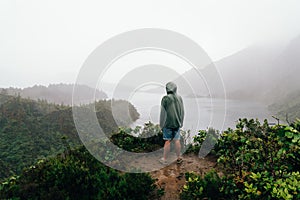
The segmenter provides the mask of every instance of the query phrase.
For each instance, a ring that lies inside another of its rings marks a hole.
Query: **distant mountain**
[[[192,98],[199,97],[205,97],[209,96],[216,97],[224,97],[224,91],[222,86],[222,82],[218,75],[216,68],[212,62],[211,64],[207,66],[202,69],[196,69],[192,68],[181,75],[173,79],[166,79],[166,82],[171,81],[177,84],[178,88],[177,90],[179,94],[183,96]],[[145,91],[152,93],[165,94],[166,92],[164,87],[156,87]]]
[[[230,98],[245,99],[252,98],[250,99],[260,98],[260,96],[253,95],[255,92],[261,94],[265,92],[269,86],[267,83],[271,76],[271,68],[273,60],[280,54],[280,49],[263,48],[257,46],[253,46],[240,51],[230,56],[204,67],[203,69],[192,69],[186,72],[173,81],[178,84],[180,92],[183,96],[194,97],[208,96],[215,97],[225,97]]]
[[[291,112],[291,120],[300,117],[300,104],[295,101],[295,99],[300,99],[300,81],[299,77],[300,71],[300,36],[284,46],[275,45],[271,46],[252,46],[242,50],[232,55],[222,59],[205,67],[204,69],[200,70],[191,69],[174,80],[180,86],[181,94],[188,96],[206,96],[209,94],[213,97],[222,97],[221,92],[219,74],[224,84],[226,98],[233,99],[241,99],[251,101],[259,101],[271,106],[270,109],[282,117],[284,113]],[[192,87],[187,84],[188,82]]]
[[[283,120],[287,120],[291,122],[297,118],[300,118],[300,81],[299,77],[300,71],[300,36],[290,42],[284,50],[274,66],[274,70],[275,72],[273,78],[273,88],[269,91],[268,96],[273,98],[268,102],[273,102],[269,106],[270,110],[274,111],[278,117],[279,117]]]
[[[179,93],[184,96],[191,97],[204,97],[208,96],[215,97],[224,97],[224,91],[222,87],[222,83],[221,79],[220,79],[216,68],[212,62],[211,64],[207,66],[202,69],[195,69],[193,68],[180,76],[176,79],[174,81],[178,86],[178,93]]]
[[[273,96],[277,99],[280,99],[292,93],[297,93],[297,91],[300,91],[300,81],[299,77],[300,71],[300,35],[290,42],[283,50],[281,54],[275,61],[273,65],[272,82],[273,87],[272,92],[268,95]]]
[[[252,46],[220,60],[200,70],[191,69],[173,81],[185,86],[181,89],[183,93],[189,93],[191,92],[189,88],[184,82],[189,82],[193,87],[195,95],[207,95],[210,88],[215,88],[216,94],[212,94],[217,96],[220,88],[216,88],[219,83],[217,72],[219,74],[223,81],[227,98],[244,99],[262,101],[268,103],[276,102],[276,99],[291,92],[292,91],[300,89],[300,80],[297,75],[300,74],[300,61],[299,57],[300,53],[300,36],[299,36],[284,47],[274,45],[272,46]]]
[[[59,104],[71,105],[72,103],[72,94],[74,85],[72,84],[64,84],[60,83],[62,84],[50,84],[48,87],[40,85],[36,85],[32,87],[28,87],[23,89],[9,87],[11,88],[4,88],[0,89],[0,92],[2,92],[2,94],[14,95],[15,96],[19,95],[24,98],[28,98],[36,100],[40,99],[41,100],[46,100],[49,102]],[[95,92],[95,96],[96,100],[105,99],[107,98],[107,94],[102,91],[96,90],[96,92],[93,88],[83,85],[77,85],[77,92],[79,92],[78,96],[79,96],[74,104],[78,104],[91,103],[87,101],[87,96],[92,96]]]
[[[270,88],[272,88],[274,84],[274,80],[273,76],[276,71],[274,71],[274,63],[276,59],[281,53],[283,50],[277,47],[272,47],[252,46],[223,59],[215,63],[216,66],[223,80],[226,92],[227,98],[241,99],[256,100],[260,101],[265,99],[265,95]]]
[[[285,121],[289,123],[293,122],[296,118],[300,119],[300,90],[298,90],[296,91],[291,92],[288,94],[278,99],[278,101],[270,105],[269,104],[269,109],[275,113],[276,113],[276,116],[280,118],[283,121]]]

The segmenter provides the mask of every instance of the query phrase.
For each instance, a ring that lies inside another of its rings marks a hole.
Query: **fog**
[[[0,0],[0,7],[0,87],[27,87],[36,84],[47,85],[51,83],[73,83],[83,63],[91,52],[102,43],[113,36],[130,30],[142,28],[160,28],[172,30],[185,35],[199,44],[207,53],[213,61],[217,61],[255,44],[267,45],[274,44],[286,44],[293,38],[300,34],[300,28],[299,24],[300,18],[300,2],[296,0],[284,1],[277,0],[263,1],[259,0],[239,1],[213,1],[209,0],[203,1],[190,1],[186,2],[174,0],[164,1],[87,1],[60,1],[32,0],[22,1]],[[118,78],[110,74],[110,81],[117,82]],[[127,68],[123,68],[123,73],[118,69],[119,74],[126,73]],[[190,69],[188,68],[178,71],[182,73]],[[136,58],[142,60],[144,57]]]

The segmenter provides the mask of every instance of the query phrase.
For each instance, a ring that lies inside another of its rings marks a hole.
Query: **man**
[[[182,162],[182,158],[180,156],[181,147],[180,142],[180,129],[183,125],[184,114],[184,110],[182,98],[176,93],[177,91],[177,87],[175,83],[171,82],[170,82],[166,84],[166,89],[167,95],[164,96],[161,101],[160,124],[161,129],[162,127],[163,135],[163,139],[165,140],[163,157],[159,161],[163,164],[167,164],[167,161],[168,155],[170,151],[170,144],[173,139],[175,142],[175,147],[177,158],[177,162],[178,164]]]

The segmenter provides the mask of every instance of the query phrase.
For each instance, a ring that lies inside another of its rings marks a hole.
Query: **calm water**
[[[268,119],[270,123],[274,121],[271,116],[272,114],[268,111],[266,106],[260,103],[256,102],[250,102],[238,100],[224,100],[220,99],[200,98],[183,98],[185,111],[185,117],[183,129],[187,130],[191,130],[193,135],[200,129],[207,129],[208,127],[212,127],[219,130],[225,130],[229,127],[234,128],[237,120],[240,118],[257,118],[262,121],[264,119]],[[137,109],[140,114],[140,118],[131,126],[142,125],[146,122],[151,121],[155,123],[159,123],[160,102],[163,95],[148,93],[140,92],[136,92],[129,100]]]

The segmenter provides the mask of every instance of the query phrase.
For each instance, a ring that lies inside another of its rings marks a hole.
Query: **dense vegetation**
[[[143,127],[138,126],[133,129],[131,128],[119,128],[118,132],[113,133],[110,138],[110,141],[119,147],[127,151],[136,152],[152,152],[157,150],[163,148],[164,144],[163,135],[161,128],[158,124],[154,124],[150,122],[145,123]],[[189,132],[181,130],[181,136],[180,140],[183,153],[187,148],[193,149],[193,147],[190,147],[189,138]],[[171,151],[175,151],[174,143],[171,143]]]
[[[181,194],[181,199],[201,199],[205,198],[212,199],[300,199],[300,174],[299,170],[300,162],[300,122],[299,120],[290,125],[278,125],[270,127],[266,120],[262,125],[256,120],[240,119],[235,130],[229,129],[221,135],[216,146],[216,151],[218,158],[218,163],[223,169],[222,171],[224,175],[220,177],[214,170],[202,177],[193,173],[186,173],[187,182]],[[205,135],[198,135],[198,139],[205,137]]]
[[[81,144],[76,131],[73,120],[71,107],[67,106],[48,103],[44,100],[40,100],[36,101],[28,99],[24,99],[19,96],[10,96],[1,94],[0,99],[0,180],[13,174],[19,174],[23,168],[32,164],[37,160],[51,155],[55,155],[65,149],[66,144],[72,147]],[[110,133],[118,129],[117,123],[121,123],[128,126],[129,120],[116,122],[112,114],[111,107],[112,102],[104,100],[96,102],[97,117],[105,133]],[[118,112],[120,119],[125,112],[121,109],[130,109],[130,118],[135,121],[139,115],[134,107],[127,102],[123,101],[113,101],[113,104],[118,105]],[[83,110],[86,106],[81,106]],[[127,115],[122,118],[127,119]]]
[[[127,199],[150,199],[157,198],[163,194],[156,188],[153,180],[148,173],[136,173],[138,174],[122,173],[117,171],[104,165],[93,157],[83,146],[72,148],[66,143],[65,151],[54,157],[39,160],[33,165],[24,169],[22,173],[18,176],[12,176],[4,181],[0,185],[0,197],[7,198],[34,199]],[[110,140],[114,142],[118,145],[126,149],[136,152],[146,152],[155,150],[162,147],[162,133],[158,125],[155,125],[150,122],[143,127],[136,127],[135,129],[127,128],[121,128],[111,135]],[[109,151],[105,144],[106,139],[96,144],[99,151]],[[108,160],[118,160],[118,153],[107,157]],[[140,134],[139,137],[134,136],[131,134]],[[148,138],[141,138],[151,136]]]
[[[162,147],[163,147],[164,144],[162,132],[159,126],[155,125],[150,122],[146,123],[144,128],[139,127],[138,125],[135,129],[127,128],[120,128],[119,131],[113,134],[112,135],[110,139],[111,141],[112,142],[121,148],[127,151],[136,152],[149,152],[154,151]]]
[[[186,173],[187,182],[181,193],[181,199],[300,199],[300,190],[299,186],[300,180],[299,166],[300,162],[300,120],[296,121],[290,125],[283,125],[269,126],[266,120],[262,125],[256,120],[240,119],[235,130],[229,129],[221,134],[212,128],[206,131],[201,130],[194,138],[193,145],[187,151],[192,152],[198,152],[205,139],[216,146],[211,153],[218,157],[218,169],[222,169],[218,173],[213,170],[202,177],[192,172]],[[104,166],[96,160],[82,147],[71,150],[67,145],[66,151],[54,157],[40,160],[34,165],[24,170],[20,176],[12,176],[1,184],[0,193],[3,197],[29,199],[49,198],[64,199],[68,198],[73,199],[150,199],[156,196],[154,182],[148,174],[123,174]],[[134,129],[128,128],[121,128],[110,137],[111,141],[126,150],[137,152],[148,152],[162,147],[162,134],[159,127],[149,122],[144,128],[138,127]],[[187,145],[184,136],[182,143]],[[115,158],[119,155],[111,155]],[[138,135],[143,137],[135,137]]]
[[[121,173],[105,166],[95,159],[81,144],[74,126],[71,107],[49,103],[43,99],[37,101],[1,94],[0,99],[0,176],[1,181],[0,188],[0,198],[27,199],[148,199],[156,197],[154,181],[148,174],[135,174]],[[296,120],[289,125],[281,125],[269,126],[266,120],[263,124],[256,120],[240,119],[235,129],[229,129],[221,134],[214,129],[200,130],[198,135],[194,136],[192,144],[187,151],[198,153],[203,145],[215,144],[214,149],[210,152],[217,157],[218,172],[213,170],[202,177],[192,172],[186,173],[186,184],[181,191],[181,199],[300,199],[300,132],[300,121]],[[100,125],[110,137],[110,141],[127,151],[138,152],[151,152],[163,147],[162,133],[160,127],[150,122],[143,127],[129,128],[122,128],[117,125],[125,126],[138,118],[138,114],[133,106],[126,101],[104,101],[96,101],[96,110]],[[183,131],[182,144],[187,148],[189,132]],[[96,144],[102,150],[107,152],[104,140]],[[114,161],[119,155],[108,155],[106,159]],[[115,109],[121,111],[113,114],[110,105],[115,105]],[[86,109],[86,105],[82,105],[79,109]],[[127,112],[129,107],[129,117]]]
[[[153,192],[155,188],[154,181],[149,174],[141,173],[135,174],[121,173],[102,164],[92,156],[90,154],[84,147],[80,147],[73,150],[68,150],[52,158],[39,160],[36,164],[28,168],[26,168],[20,176],[13,176],[11,177],[0,185],[0,198],[29,199],[101,199],[105,200],[122,199],[134,199],[138,200],[143,199],[150,199],[149,195],[154,195]]]

